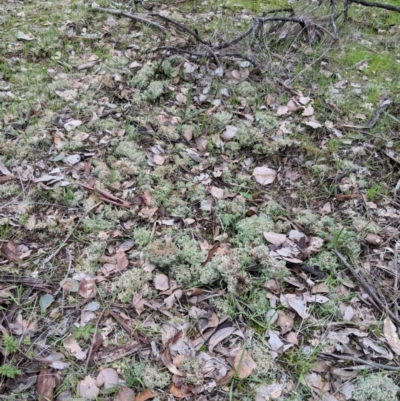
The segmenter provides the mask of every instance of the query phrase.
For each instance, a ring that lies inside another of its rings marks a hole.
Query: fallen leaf
[[[265,166],[261,166],[263,167],[256,167],[254,170],[252,175],[254,176],[256,181],[260,184],[262,185],[266,185],[270,184],[275,181],[277,173],[276,171]]]
[[[84,279],[80,282],[79,286],[79,290],[78,293],[84,298],[86,299],[95,297],[96,295],[95,279]]]
[[[305,125],[307,125],[315,129],[323,127],[322,126],[322,124],[315,120],[309,120],[311,121],[307,121],[306,120]]]
[[[239,378],[244,379],[250,376],[253,371],[257,366],[256,364],[248,353],[244,350],[240,350],[236,355],[234,361],[234,366],[236,371]]]
[[[70,121],[65,124],[64,123],[64,127],[67,131],[71,131],[73,130],[82,124],[82,121],[80,120],[70,120]]]
[[[279,116],[281,116],[287,113],[288,113],[289,109],[287,106],[279,106],[277,110],[277,113],[275,113]]]
[[[287,238],[286,235],[278,233],[270,232],[264,232],[263,234],[265,239],[270,243],[276,246],[279,246],[283,244]]]
[[[70,334],[63,342],[64,347],[77,359],[80,360],[85,360],[87,356],[87,350],[82,350],[82,349],[75,338],[71,335]]]
[[[154,398],[158,396],[158,393],[155,392],[149,389],[143,391],[136,396],[136,400],[134,401],[145,401],[149,399]]]
[[[213,196],[218,199],[222,199],[224,195],[224,193],[223,189],[213,186],[210,191]]]
[[[306,309],[306,301],[295,294],[281,294],[280,299],[281,303],[286,307],[289,306],[294,310],[297,312],[300,317],[305,318],[307,317]]]
[[[394,352],[398,355],[400,355],[400,340],[397,332],[396,327],[389,317],[386,317],[384,321],[383,329],[384,333],[384,335],[389,345]]]
[[[310,105],[303,111],[302,116],[304,116],[308,117],[313,115],[314,113],[314,107],[313,109],[312,105]]]
[[[232,327],[226,327],[216,331],[211,337],[209,340],[209,352],[212,352],[216,345],[228,337],[234,332],[236,331],[236,328]]]
[[[277,383],[273,383],[275,384],[267,385],[262,385],[258,387],[257,388],[255,394],[255,401],[267,401],[271,399],[275,399],[279,398],[282,393],[282,386]]]
[[[169,278],[166,275],[162,274],[158,274],[155,278],[154,282],[155,286],[156,289],[160,291],[165,291],[169,288],[170,288]]]
[[[79,382],[77,386],[77,395],[81,397],[83,397],[87,399],[92,400],[96,399],[100,391],[96,384],[95,380],[89,375],[85,378],[85,379]]]
[[[122,386],[116,396],[113,401],[135,401],[135,392],[131,389],[127,387],[123,386]]]
[[[225,131],[221,134],[221,138],[225,141],[228,141],[232,139],[235,135],[238,130],[238,128],[234,126],[230,125],[227,125]]]
[[[50,294],[45,294],[41,296],[39,301],[39,305],[42,313],[44,313],[47,309],[54,301],[54,296]]]
[[[39,401],[54,401],[54,389],[57,385],[56,380],[56,376],[48,370],[42,369],[39,374],[37,380],[37,384],[36,388],[39,396]]]
[[[281,311],[278,312],[278,317],[277,324],[280,326],[281,330],[281,335],[283,335],[287,333],[288,332],[290,332],[293,326],[293,319],[291,318]]]
[[[101,370],[98,375],[96,379],[96,386],[100,388],[104,385],[105,389],[113,388],[117,386],[119,382],[118,374],[116,370],[112,368],[106,368],[102,370]]]

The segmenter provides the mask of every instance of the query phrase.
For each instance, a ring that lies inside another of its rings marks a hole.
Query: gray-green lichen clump
[[[366,377],[358,378],[355,389],[352,395],[355,401],[395,401],[399,399],[400,389],[391,378],[379,373],[380,374],[373,374]]]

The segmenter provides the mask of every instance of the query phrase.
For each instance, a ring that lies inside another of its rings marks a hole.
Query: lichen
[[[20,187],[16,184],[11,182],[5,182],[0,185],[0,199],[6,199],[17,194],[21,191]]]
[[[374,374],[364,377],[362,377],[357,380],[355,389],[353,392],[352,396],[355,401],[394,401],[398,400],[399,391],[400,389],[394,382],[391,378],[379,373],[380,374]]]
[[[266,113],[265,111],[259,111],[255,113],[255,118],[259,126],[263,128],[268,131],[278,127],[279,126],[279,122],[276,117]]]
[[[146,246],[150,240],[152,230],[149,229],[145,227],[134,227],[132,233],[135,243],[140,249]]]
[[[216,124],[218,128],[223,128],[229,123],[233,116],[231,113],[225,111],[221,111],[214,114],[213,115],[213,120],[215,124]]]
[[[147,272],[142,269],[136,268],[132,268],[125,272],[114,281],[108,287],[111,293],[116,293],[118,298],[121,302],[129,302],[132,300],[132,296],[133,292],[138,291],[146,284],[152,279],[151,273]]]
[[[166,387],[171,381],[171,377],[169,373],[165,370],[161,369],[153,364],[149,362],[145,363],[134,363],[131,368],[133,371],[133,376],[140,380],[144,384],[145,388],[152,389],[157,388],[162,389]]]
[[[245,244],[251,244],[260,245],[264,243],[263,234],[266,231],[274,231],[274,223],[270,216],[264,213],[260,213],[259,215],[254,215],[250,217],[242,219],[236,224],[237,234],[235,241],[238,245]]]
[[[153,101],[159,98],[164,92],[164,83],[161,81],[152,81],[149,85],[147,89],[143,94],[144,98],[149,101]]]
[[[179,251],[178,247],[168,239],[164,241],[156,240],[149,244],[144,251],[150,262],[154,264],[159,267],[167,267],[174,263],[177,260]]]
[[[140,69],[132,79],[131,82],[131,86],[136,87],[134,88],[142,89],[146,88],[149,84],[154,74],[155,68],[154,66],[145,66]]]

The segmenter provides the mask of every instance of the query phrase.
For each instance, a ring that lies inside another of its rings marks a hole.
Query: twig
[[[331,23],[334,37],[337,38],[337,27],[335,21],[336,17],[336,13],[337,7],[336,0],[331,0],[332,12],[330,16]]]
[[[95,11],[119,16],[123,16],[129,19],[143,23],[147,24],[156,28],[163,32],[165,35],[169,32],[162,26],[158,24],[143,17],[137,16],[115,9],[110,9],[99,7],[92,7],[92,10]]]
[[[211,44],[205,41],[194,31],[187,27],[183,24],[170,18],[160,14],[156,13],[149,13],[150,16],[153,16],[159,18],[172,24],[178,27],[185,32],[186,32],[193,36],[197,41],[205,45],[209,45]]]
[[[388,309],[386,304],[382,301],[373,288],[357,271],[352,265],[350,265],[341,253],[334,248],[333,251],[346,267],[359,282],[365,291],[377,304],[381,308],[381,312],[386,312],[393,321],[400,325],[400,319],[392,312]]]
[[[55,257],[67,243],[69,239],[85,217],[93,210],[97,208],[97,207],[101,205],[101,201],[87,210],[81,217],[74,227],[73,227],[64,240],[54,252],[52,253],[45,259],[44,260],[42,264],[43,266]]]
[[[393,6],[393,5],[375,2],[370,2],[363,0],[350,0],[351,3],[354,3],[362,5],[368,7],[375,7],[385,9],[391,11],[399,12],[400,14],[400,7]]]
[[[72,259],[70,250],[67,247],[66,251],[68,255],[69,259],[69,263],[68,265],[67,272],[64,277],[64,280],[68,278],[72,265]],[[62,287],[60,285],[58,289],[53,295],[54,297],[60,292]]]
[[[339,355],[328,353],[321,353],[318,355],[323,356],[325,356],[330,357],[341,360],[352,361],[359,363],[362,365],[365,365],[378,369],[396,371],[400,371],[400,367],[397,367],[389,365],[382,364],[366,360],[361,358],[344,355]]]
[[[100,315],[97,321],[93,335],[90,347],[85,365],[85,369],[84,372],[86,373],[91,359],[94,346],[94,345],[96,341],[96,336],[99,324],[102,317],[104,313],[104,310],[103,310]]]

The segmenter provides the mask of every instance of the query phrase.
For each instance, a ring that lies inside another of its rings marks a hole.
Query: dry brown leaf
[[[281,335],[283,335],[290,331],[292,331],[291,330],[293,326],[293,319],[291,318],[281,311],[278,312],[278,317],[277,324],[280,326],[281,330]]]
[[[234,361],[234,366],[236,371],[239,378],[244,379],[250,376],[253,371],[257,366],[256,364],[248,353],[244,350],[240,350],[236,355]]]
[[[281,303],[286,307],[289,306],[294,310],[297,312],[300,317],[305,318],[307,317],[306,309],[306,301],[295,294],[281,294],[280,299]]]
[[[96,294],[95,279],[84,279],[80,282],[79,286],[79,290],[78,292],[84,299],[93,298],[97,295]]]
[[[314,113],[314,107],[313,109],[312,105],[310,105],[303,111],[302,116],[304,116],[308,117],[313,115]]]
[[[235,331],[236,331],[236,328],[232,327],[226,327],[224,328],[216,331],[211,337],[209,341],[209,352],[212,352],[216,345],[228,337]]]
[[[399,336],[397,332],[396,327],[389,317],[386,317],[384,321],[383,329],[384,333],[384,335],[389,345],[394,352],[398,355],[400,355],[400,341]]]
[[[288,113],[289,112],[289,108],[286,106],[279,106],[277,110],[277,116],[281,116]]]
[[[89,375],[85,378],[85,379],[79,382],[77,386],[77,395],[81,397],[83,397],[87,399],[92,400],[96,399],[100,391],[96,384],[95,380]]]
[[[224,194],[224,190],[220,188],[213,186],[210,191],[213,196],[218,199],[223,199]]]
[[[160,291],[165,291],[169,288],[170,288],[169,278],[165,275],[163,274],[159,274],[155,277],[154,284],[156,289]]]
[[[262,185],[268,185],[275,181],[277,173],[276,171],[265,166],[261,166],[263,167],[256,167],[253,172],[253,174],[252,174],[257,182]]]
[[[154,398],[158,396],[158,393],[155,392],[149,389],[143,391],[136,396],[136,400],[134,401],[145,401],[149,399]]]
[[[75,338],[71,335],[70,334],[63,342],[64,347],[77,359],[80,360],[85,360],[87,355],[87,350],[82,350],[82,349]]]
[[[255,401],[266,401],[279,398],[282,392],[282,386],[278,383],[273,383],[275,384],[267,385],[263,385],[259,386],[256,390],[255,397]]]
[[[96,386],[100,388],[104,385],[105,389],[113,388],[117,386],[119,382],[118,374],[116,370],[112,368],[105,368],[100,371],[96,379]]]
[[[270,232],[264,232],[264,238],[270,243],[276,246],[279,246],[283,244],[287,238],[286,235],[278,233]]]
[[[127,387],[123,386],[122,386],[116,396],[113,401],[135,401],[135,392],[131,389]]]
[[[39,401],[54,401],[54,389],[57,384],[56,376],[52,373],[46,369],[42,369],[39,374],[37,380],[37,385],[36,387],[39,398]]]

